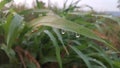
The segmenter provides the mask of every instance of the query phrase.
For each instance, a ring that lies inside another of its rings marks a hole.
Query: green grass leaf
[[[7,34],[8,32],[6,41],[9,48],[11,47],[14,42],[15,44],[15,40],[17,39],[17,36],[19,36],[20,32],[22,29],[23,23],[22,25],[23,17],[19,16],[21,15],[15,14],[11,21],[8,20],[8,23],[11,23],[7,25],[8,30]]]
[[[90,47],[94,49],[98,52],[98,53],[97,57],[98,55],[101,56],[104,60],[105,61],[112,67],[110,68],[113,68],[112,62],[108,57],[108,56],[104,54],[103,50],[102,50],[96,46],[90,44]],[[101,59],[101,61],[102,61],[102,60]]]
[[[60,48],[55,37],[54,37],[52,33],[47,30],[43,31],[48,35],[53,43],[53,44],[55,48],[56,53],[56,57],[60,66],[60,68],[62,68],[62,62],[60,52]]]
[[[54,28],[53,29],[53,30],[56,34],[61,43],[62,43],[63,47],[68,55],[69,55],[69,53],[65,45],[64,44],[62,37],[58,29]]]
[[[88,68],[92,68],[92,67],[89,61],[89,58],[85,55],[79,50],[75,47],[74,46],[70,46],[72,49],[73,50],[77,53],[80,58],[84,61]]]
[[[48,15],[50,16],[46,16],[41,18],[41,17],[30,22],[30,26],[33,27],[38,27],[42,25],[44,26],[48,26],[57,28],[62,29],[68,31],[75,32],[79,34],[83,35],[92,39],[95,39],[103,42],[103,40],[101,39],[96,35],[89,29],[76,23],[69,21],[60,17],[56,15]]]
[[[94,62],[102,66],[102,68],[107,68],[102,62],[98,60],[93,58],[89,58],[89,60]]]
[[[62,18],[54,14],[50,15],[38,18],[32,21],[28,24],[30,27],[35,27],[33,28],[43,26],[48,26],[61,29],[68,31],[74,32],[80,34],[89,38],[94,39],[106,44],[107,45],[117,51],[117,49],[110,44],[106,42],[95,34],[89,29],[83,26],[76,23],[70,21]]]
[[[3,27],[5,32],[5,36],[7,36],[9,31],[9,27],[13,18],[13,14],[10,14],[7,16],[6,23],[3,24]]]
[[[7,2],[6,0],[2,0],[0,3],[0,9],[2,9]]]

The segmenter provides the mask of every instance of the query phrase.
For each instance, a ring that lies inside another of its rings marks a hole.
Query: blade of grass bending
[[[56,53],[56,57],[58,61],[60,68],[62,68],[62,62],[60,52],[60,48],[55,37],[54,37],[52,33],[47,30],[43,31],[48,35],[53,43],[53,44],[55,47]]]
[[[36,19],[32,21],[28,24],[30,27],[38,27],[42,25],[44,26],[48,26],[57,28],[62,29],[68,31],[74,32],[80,34],[89,38],[97,40],[107,45],[117,51],[117,49],[110,44],[105,41],[92,32],[91,30],[83,26],[76,23],[70,21],[62,18],[54,14],[55,15],[51,15],[45,16],[41,18],[41,17]]]
[[[22,25],[23,17],[19,16],[21,15],[15,14],[13,18],[10,22],[10,23],[8,27],[9,29],[8,30],[7,41],[6,41],[9,48],[11,47],[14,42],[15,44],[15,38],[16,40],[17,36],[19,36],[20,32],[22,29],[21,27],[24,25]]]
[[[69,53],[65,45],[64,44],[62,37],[58,29],[54,28],[53,29],[53,30],[56,34],[60,42],[62,43],[63,47],[65,50],[67,54],[68,56],[69,54]]]
[[[102,66],[102,68],[107,68],[102,62],[93,58],[89,58],[89,60],[94,62]]]
[[[105,53],[101,51],[103,50],[101,50],[97,47],[94,46],[90,44],[89,46],[96,50],[97,51],[98,51],[100,56],[101,56],[108,62],[111,67],[112,68],[113,68],[112,61],[109,60],[107,56],[108,55],[103,54]]]
[[[13,14],[9,14],[7,17],[6,23],[4,23],[3,27],[5,31],[5,35],[8,35],[9,29],[9,27],[13,18]]]
[[[92,68],[90,62],[89,63],[89,58],[85,55],[79,50],[75,47],[74,46],[70,46],[78,55],[85,63],[86,64],[88,68]]]

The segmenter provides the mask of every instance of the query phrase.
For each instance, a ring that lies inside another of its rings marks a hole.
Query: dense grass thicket
[[[0,3],[0,68],[120,68],[120,22],[119,17],[114,17],[110,15],[98,14],[91,8],[93,7],[88,6],[91,10],[92,11],[86,12],[81,11],[79,6],[76,5],[81,1],[79,0],[71,3],[70,5],[66,6],[67,2],[67,0],[65,2],[63,8],[59,8],[53,5],[49,4],[48,7],[45,7],[43,2],[36,0],[36,4],[37,5],[33,4],[34,8],[30,9],[27,9],[24,5],[20,6],[14,6],[16,5],[11,4],[9,8],[6,8],[5,5],[11,2],[12,3],[12,0],[2,0]]]

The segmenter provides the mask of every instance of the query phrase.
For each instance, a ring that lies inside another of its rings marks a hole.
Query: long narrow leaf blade
[[[79,50],[73,46],[70,46],[79,56],[82,60],[83,58],[83,60],[86,64],[88,68],[92,68],[90,63],[88,57],[86,56]]]
[[[89,60],[94,62],[102,66],[102,68],[107,68],[101,61],[91,58],[89,58]]]
[[[90,30],[87,28],[76,23],[74,23],[70,21],[69,21],[57,16],[58,15],[49,15],[51,16],[46,16],[41,18],[41,17],[30,22],[32,23],[28,24],[32,27],[39,27],[40,25],[49,26],[62,29],[65,30],[78,33],[79,34],[83,35],[92,39],[95,39],[103,42],[103,40],[101,39]]]
[[[62,37],[59,31],[57,30],[59,29],[53,28],[53,30],[56,34],[58,37],[58,38],[62,44],[64,49],[65,49],[66,52],[69,56],[69,53],[65,45],[64,44]]]
[[[0,9],[2,9],[7,2],[5,1],[7,0],[2,0],[0,3]]]
[[[59,47],[55,37],[54,37],[52,33],[47,30],[43,31],[48,35],[53,43],[53,44],[55,47],[57,59],[60,66],[60,68],[62,68],[62,64],[60,52],[60,47]]]
[[[20,29],[22,25],[23,17],[19,16],[21,15],[15,14],[12,20],[8,22],[10,22],[10,24],[8,26],[8,31],[7,34],[8,32],[7,38],[7,42],[6,40],[8,47],[12,47],[11,46],[15,41],[15,40],[19,34]]]
[[[30,27],[38,27],[42,25],[44,26],[48,26],[57,28],[62,29],[68,31],[74,32],[80,34],[89,38],[94,39],[106,44],[107,45],[115,50],[118,50],[116,48],[106,42],[102,39],[100,38],[89,29],[83,26],[76,23],[74,23],[65,19],[62,18],[54,14],[55,15],[49,15],[41,18],[41,17],[32,21],[28,24]]]

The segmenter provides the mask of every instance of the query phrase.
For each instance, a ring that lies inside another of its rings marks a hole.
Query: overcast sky
[[[117,1],[119,0],[81,0],[79,4],[79,5],[83,5],[86,4],[92,6],[94,10],[99,11],[120,11],[118,8],[116,8],[118,4]],[[50,0],[52,3],[57,5],[61,7],[62,7],[63,3],[65,0]],[[18,4],[19,4],[23,2],[25,2],[25,0],[13,0]],[[31,4],[33,0],[26,0],[26,2],[30,7],[31,5],[29,4]],[[48,0],[40,0],[43,1],[47,4],[48,2]],[[70,3],[72,0],[68,0]],[[74,1],[76,0],[73,0]]]

